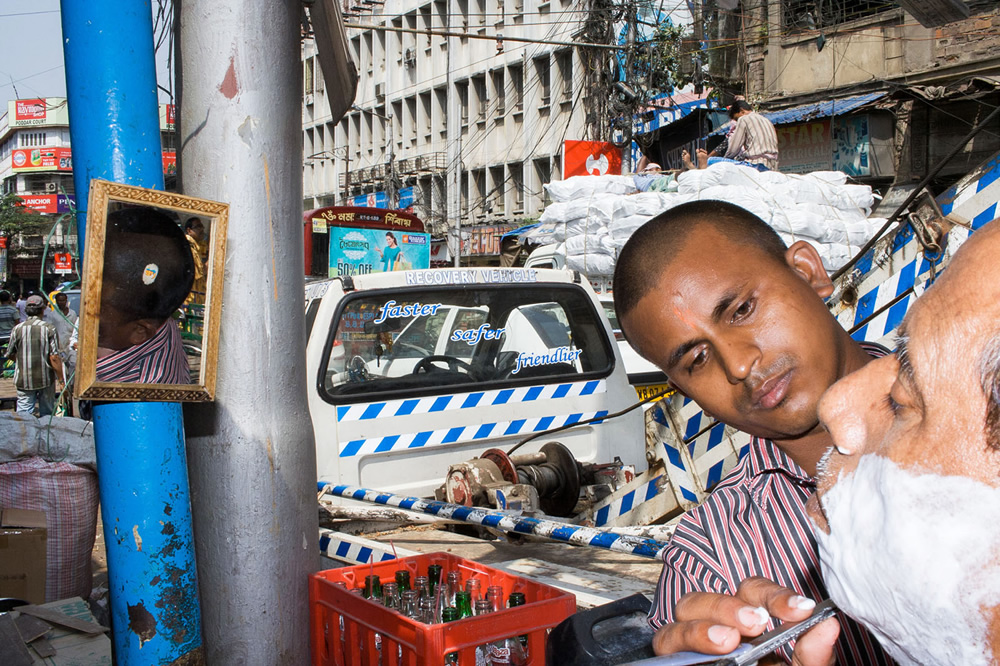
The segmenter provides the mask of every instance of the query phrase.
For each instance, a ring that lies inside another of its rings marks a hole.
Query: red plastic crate
[[[512,574],[446,553],[434,553],[376,563],[323,571],[310,576],[311,645],[314,666],[377,665],[379,656],[375,646],[375,632],[381,635],[381,662],[383,666],[442,665],[448,653],[459,652],[459,666],[474,666],[476,646],[511,636],[527,635],[530,664],[544,664],[547,631],[576,611],[575,595]],[[525,605],[486,615],[430,625],[411,619],[351,592],[353,588],[363,587],[365,578],[372,570],[384,582],[393,581],[396,570],[409,569],[411,582],[418,575],[425,575],[430,564],[441,564],[444,578],[449,571],[460,570],[463,583],[470,578],[481,579],[483,595],[490,584],[502,586],[505,600],[513,591],[524,592],[526,599]],[[347,590],[336,586],[335,582],[345,582]]]

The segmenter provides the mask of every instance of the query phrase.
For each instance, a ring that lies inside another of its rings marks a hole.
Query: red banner
[[[69,212],[72,202],[68,196],[61,194],[47,194],[43,195],[20,195],[23,207],[32,209],[41,213],[55,214]]]
[[[72,171],[71,149],[67,147],[42,147],[38,148],[26,148],[12,150],[12,171],[17,172],[44,171]]]
[[[176,152],[169,151],[165,151],[162,153],[163,169],[163,174],[176,174]]]
[[[586,141],[574,141],[568,140],[564,142],[563,165],[563,178],[579,175],[621,175],[622,165],[621,150],[611,143]]]
[[[15,121],[45,120],[46,116],[46,103],[44,99],[28,99],[24,100],[16,100]]]

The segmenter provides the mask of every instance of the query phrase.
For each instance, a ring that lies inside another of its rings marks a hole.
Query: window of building
[[[897,4],[883,0],[782,0],[782,26],[786,34],[792,34],[812,31],[833,26],[856,19],[895,9]]]
[[[468,126],[469,118],[469,84],[467,80],[465,81],[457,82],[455,85],[459,101],[461,124],[463,128]]]
[[[487,192],[486,169],[478,169],[472,171],[472,175],[475,188],[475,193],[474,212],[478,218],[485,215],[487,207]]]
[[[546,106],[550,104],[551,100],[550,70],[550,65],[548,56],[533,58],[533,64],[538,85],[540,104],[542,106]]]
[[[524,92],[523,79],[523,66],[519,64],[508,67],[508,72],[511,84],[511,87],[514,99],[515,109],[518,112],[523,111]]]
[[[542,186],[547,183],[551,182],[551,162],[549,157],[535,159],[533,163],[535,175],[535,179],[538,184],[539,191],[542,192],[541,199],[537,204],[541,207],[548,203],[548,195]]]
[[[493,213],[498,216],[505,214],[505,200],[506,184],[503,165],[490,167],[489,172],[491,184],[490,195],[492,199],[493,209]]]
[[[468,28],[469,24],[469,0],[458,0],[457,2],[460,22],[457,27],[460,29]]]
[[[304,61],[304,76],[303,80],[304,84],[303,88],[305,99],[310,100],[313,93],[314,81],[313,82],[314,72],[314,58],[310,57]]]
[[[428,33],[434,28],[433,24],[432,7],[430,3],[420,8],[421,27],[425,32],[426,34],[422,36],[421,41],[423,42],[425,49],[430,49],[432,42],[432,35]]]
[[[571,101],[573,96],[573,80],[572,51],[567,49],[556,53],[556,59],[561,97],[561,101]]]
[[[420,93],[419,98],[420,103],[419,106],[422,117],[422,125],[425,135],[430,136],[432,129],[432,114],[431,93],[429,92]]]
[[[506,100],[505,95],[505,81],[503,69],[496,69],[491,73],[493,90],[493,94],[496,100],[495,116],[498,122],[502,119],[505,113]]]
[[[417,107],[417,98],[412,96],[406,99],[406,108],[407,112],[406,121],[406,135],[409,141],[410,147],[415,147],[417,142],[417,128],[418,124]]]
[[[480,75],[471,78],[476,98],[477,121],[485,121],[487,116],[488,104],[488,98],[486,82],[486,75]]]
[[[402,101],[397,101],[392,103],[392,116],[391,120],[393,137],[397,149],[401,150],[403,146],[404,136],[404,121]]]
[[[374,152],[374,146],[376,142],[376,139],[374,131],[374,125],[373,114],[369,111],[364,111],[364,139],[366,146],[368,155],[372,156]]]
[[[508,169],[512,198],[513,213],[518,214],[523,213],[524,207],[524,191],[523,168],[522,164],[518,163],[512,163],[508,165]]]
[[[448,101],[447,87],[444,86],[434,89],[435,103],[435,110],[436,122],[442,136],[447,135]]]
[[[460,216],[464,218],[468,216],[469,212],[469,173],[466,171],[462,171],[459,178],[460,204]]]
[[[477,22],[481,27],[487,23],[486,0],[476,0],[477,16]]]
[[[19,141],[20,147],[38,147],[47,145],[47,132],[23,132],[20,134]]]

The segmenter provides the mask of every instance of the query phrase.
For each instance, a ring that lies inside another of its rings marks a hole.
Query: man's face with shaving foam
[[[787,251],[784,262],[756,246],[737,243],[710,225],[701,225],[689,233],[682,246],[665,267],[650,267],[661,272],[658,285],[621,319],[628,338],[641,354],[666,372],[672,383],[714,417],[748,433],[778,440],[793,439],[818,429],[817,405],[821,395],[845,372],[845,349],[836,332],[840,329],[821,300],[832,288],[818,255],[807,243],[796,243]]]
[[[831,597],[845,611],[868,626],[900,663],[994,664],[1000,653],[1000,447],[987,426],[988,400],[1000,369],[1000,227],[995,221],[975,233],[961,249],[940,279],[914,304],[901,328],[898,354],[874,361],[834,385],[821,400],[820,417],[835,441],[808,507],[816,529],[823,572]]]

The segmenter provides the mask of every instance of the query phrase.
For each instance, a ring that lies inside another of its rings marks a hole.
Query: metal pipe
[[[301,3],[264,0],[182,0],[177,17],[181,48],[179,156],[183,193],[230,203],[228,243],[224,277],[225,301],[221,310],[216,402],[186,408],[201,591],[206,659],[209,664],[304,664],[310,661],[308,574],[318,569],[315,449],[309,412],[305,371],[304,264],[302,220],[302,64],[299,38]],[[327,88],[332,97],[347,93]]]
[[[117,664],[203,663],[203,658],[190,502],[181,407],[176,403],[118,403],[93,406],[101,510],[107,551],[114,648]],[[61,13],[80,243],[84,242],[90,179],[95,178],[153,188],[164,188],[155,74],[152,19],[149,4],[125,0],[95,0],[83,2],[63,0]]]
[[[332,485],[319,482],[319,489],[333,495],[356,500],[395,507],[523,535],[530,535],[564,542],[579,546],[588,546],[650,558],[657,558],[658,554],[667,544],[656,540],[619,534],[609,531],[543,519],[515,516],[505,512],[477,507],[468,507],[449,503],[402,496],[346,485]]]

